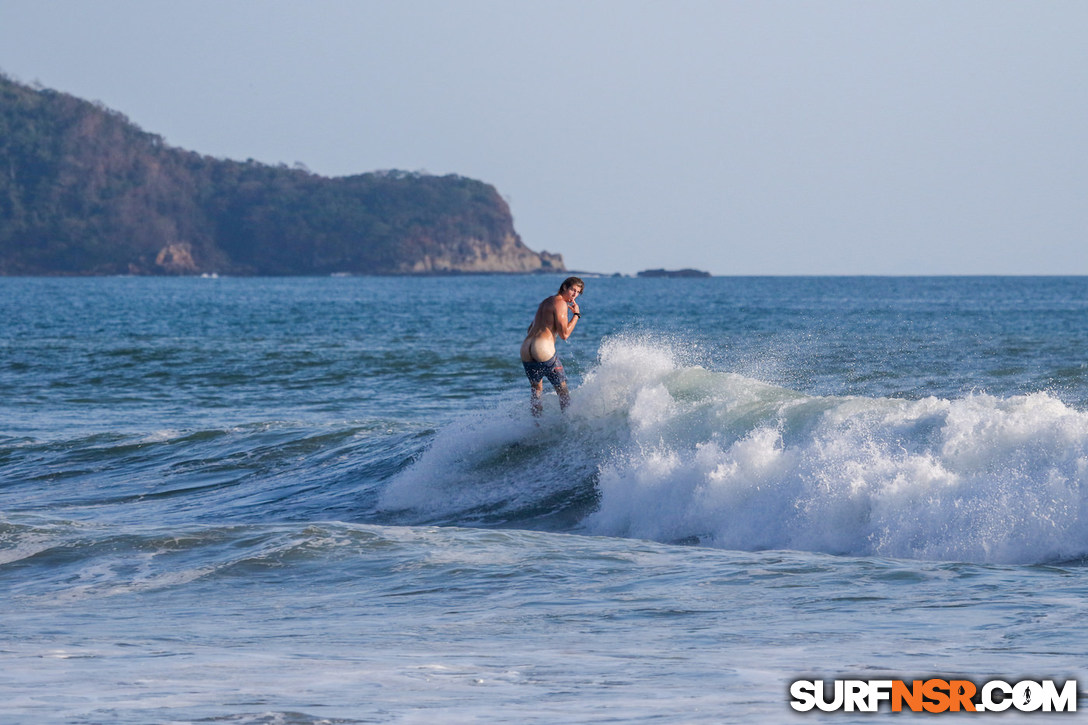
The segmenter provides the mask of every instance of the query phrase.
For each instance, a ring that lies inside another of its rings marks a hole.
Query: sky
[[[14,78],[104,103],[172,145],[223,158],[306,165],[313,172],[334,177],[390,169],[468,176],[493,184],[510,204],[516,229],[530,249],[562,253],[568,269],[607,274],[690,267],[722,275],[815,275],[1088,274],[1088,3],[1077,0],[547,0],[0,0],[0,70]]]

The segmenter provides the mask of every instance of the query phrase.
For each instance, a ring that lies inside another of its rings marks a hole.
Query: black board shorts
[[[563,367],[556,354],[546,362],[530,361],[522,361],[525,372],[531,384],[535,386],[546,377],[553,386],[558,389],[567,383]]]

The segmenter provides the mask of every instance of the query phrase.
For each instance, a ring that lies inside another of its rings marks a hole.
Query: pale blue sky
[[[17,78],[106,103],[174,145],[216,156],[292,164],[300,160],[318,174],[343,175],[390,168],[461,174],[493,183],[510,202],[517,229],[530,248],[562,252],[570,269],[630,273],[650,267],[698,267],[719,274],[1088,274],[1088,2],[1039,0],[777,1],[493,0],[278,0],[0,0],[0,69]]]

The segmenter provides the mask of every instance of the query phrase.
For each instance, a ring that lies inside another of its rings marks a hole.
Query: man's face
[[[562,296],[564,300],[568,303],[573,302],[577,296],[581,293],[581,289],[577,287],[571,287],[564,291]]]

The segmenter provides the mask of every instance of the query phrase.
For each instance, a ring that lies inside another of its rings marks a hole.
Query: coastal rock
[[[169,244],[162,248],[156,257],[155,264],[165,272],[173,274],[194,274],[200,271],[192,255],[192,246],[187,243]]]
[[[428,254],[412,263],[410,268],[403,271],[413,273],[446,273],[453,272],[476,273],[531,273],[557,271],[561,272],[565,270],[561,255],[533,252],[524,246],[515,234],[507,234],[499,245],[490,244],[487,240],[475,238],[464,239],[460,244],[434,255]]]

